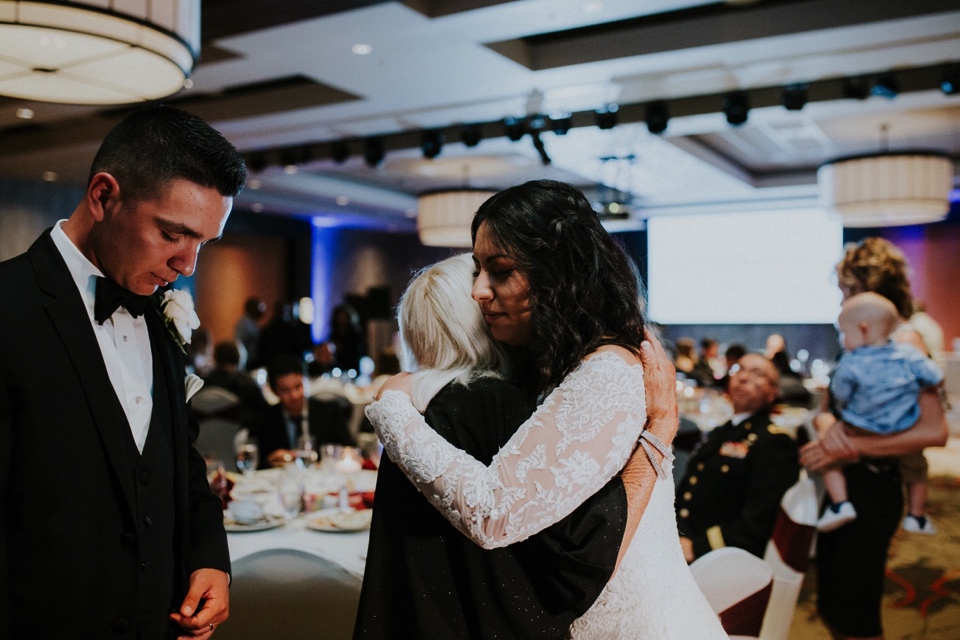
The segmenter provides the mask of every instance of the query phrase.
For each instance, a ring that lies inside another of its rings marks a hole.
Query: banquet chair
[[[240,400],[237,395],[223,388],[215,386],[204,386],[193,396],[190,405],[199,422],[199,434],[194,446],[205,458],[226,463],[232,461],[235,456],[234,440],[240,428],[239,415]]]
[[[781,501],[781,507],[765,552],[765,560],[771,566],[774,576],[772,591],[760,635],[760,640],[787,640],[800,591],[809,560],[818,517],[819,505],[818,492],[813,479],[807,477],[805,471],[801,471],[801,479],[787,491]]]
[[[273,549],[255,553],[233,562],[230,592],[230,617],[215,633],[217,640],[346,640],[351,638],[359,600],[361,579],[333,562],[302,551],[287,549]]]
[[[697,583],[710,605],[717,614],[725,631],[735,640],[758,639],[772,588],[773,572],[768,563],[744,550],[736,547],[723,547],[709,552],[696,560],[689,566]]]

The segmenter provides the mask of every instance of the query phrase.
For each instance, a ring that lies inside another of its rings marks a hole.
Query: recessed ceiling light
[[[253,203],[251,206],[251,210],[254,212],[258,213],[263,211],[265,206],[261,203],[257,202],[258,203]]]
[[[284,173],[288,175],[293,175],[298,173],[298,166],[294,164],[288,164],[283,169]]]
[[[33,118],[35,114],[33,110],[28,108],[18,108],[16,111],[16,116],[19,118],[28,120]]]
[[[192,89],[194,85],[194,83],[192,79],[188,78],[186,78],[183,83],[183,88],[186,89]]]
[[[262,182],[255,178],[248,180],[246,184],[246,188],[253,190],[259,190],[262,186]]]
[[[341,195],[336,198],[336,203],[341,206],[345,206],[350,203],[350,198],[346,196]]]
[[[584,12],[590,14],[599,12],[603,10],[604,4],[602,0],[589,0],[584,3],[582,7]]]
[[[57,173],[53,171],[44,171],[42,175],[42,180],[48,182],[53,182],[57,181],[59,177]]]
[[[362,43],[357,43],[352,46],[352,52],[357,55],[362,56],[370,54],[372,51],[372,47],[370,44]]]

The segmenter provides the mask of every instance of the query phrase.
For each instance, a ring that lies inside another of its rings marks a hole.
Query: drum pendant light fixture
[[[943,220],[949,211],[950,205],[949,198],[954,172],[952,159],[943,153],[901,151],[835,159],[822,165],[817,172],[821,204],[826,210],[836,212],[842,219],[844,227],[871,227],[894,226],[930,223]]]
[[[474,215],[481,204],[496,192],[489,190],[460,188],[426,193],[419,196],[418,203],[417,225],[421,243],[428,246],[467,248],[472,247],[471,226]]]
[[[0,95],[46,102],[93,105],[127,104],[164,98],[180,90],[191,73],[199,53],[200,39],[200,0],[132,0],[18,1],[0,0]]]

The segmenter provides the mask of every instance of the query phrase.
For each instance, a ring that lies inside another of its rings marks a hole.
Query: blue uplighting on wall
[[[318,343],[327,337],[330,329],[329,324],[332,309],[334,305],[330,298],[331,282],[335,257],[338,231],[323,224],[325,220],[315,217],[312,221],[311,272],[310,292],[314,302],[314,319],[311,329],[311,335],[314,342]]]

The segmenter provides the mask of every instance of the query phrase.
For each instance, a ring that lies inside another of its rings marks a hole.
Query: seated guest
[[[347,417],[339,403],[322,401],[315,398],[307,398],[305,393],[303,361],[293,356],[288,355],[275,358],[267,368],[268,385],[281,402],[267,410],[262,421],[251,433],[256,439],[260,450],[261,466],[265,467],[282,464],[293,459],[292,451],[298,448],[301,437],[308,436],[314,439],[317,446],[328,443],[355,446],[355,442],[349,432]]]
[[[239,369],[241,354],[237,343],[233,341],[223,341],[216,344],[213,353],[214,368],[207,373],[203,378],[206,385],[220,387],[229,391],[237,396],[240,401],[240,422],[242,426],[248,429],[254,428],[269,407],[259,386],[253,378]]]
[[[715,385],[717,381],[715,375],[714,366],[714,362],[718,355],[719,349],[717,341],[708,337],[700,339],[700,355],[694,366],[691,375],[698,383],[699,387],[711,387]]]
[[[726,546],[740,547],[762,558],[771,534],[783,494],[799,477],[798,447],[791,434],[771,423],[769,411],[778,394],[778,372],[771,362],[759,354],[747,354],[730,370],[729,395],[735,413],[731,421],[711,431],[691,455],[684,475],[677,489],[677,520],[684,557],[690,562],[712,550]]]
[[[726,367],[726,371],[722,377],[716,383],[717,388],[726,391],[728,387],[730,372],[737,363],[747,352],[746,347],[739,343],[731,343],[725,351],[724,356]]]
[[[676,341],[676,355],[674,363],[677,371],[682,373],[688,377],[692,377],[696,362],[695,343],[692,338],[682,337]]]

